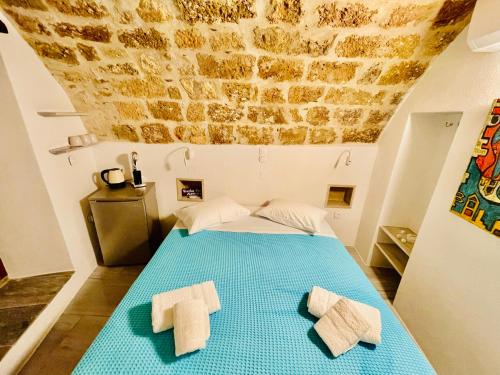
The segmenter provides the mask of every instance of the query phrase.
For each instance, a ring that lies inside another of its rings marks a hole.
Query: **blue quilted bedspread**
[[[107,323],[75,369],[74,374],[302,374],[434,374],[433,369],[402,326],[348,253],[339,240],[321,236],[281,235],[207,231],[191,236],[184,230],[173,230],[123,299]],[[173,330],[154,335],[151,328],[151,298],[154,294],[207,280],[214,280],[221,300],[222,310],[210,316],[211,334],[206,349],[177,358],[174,354]],[[383,328],[382,343],[378,347],[362,343],[338,359],[332,356],[313,328],[316,319],[307,312],[307,293],[314,284],[374,306],[381,310]]]

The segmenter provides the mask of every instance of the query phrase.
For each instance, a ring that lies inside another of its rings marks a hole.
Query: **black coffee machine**
[[[137,168],[138,154],[138,153],[134,151],[131,155],[133,171],[132,170],[133,175],[133,179],[132,183],[135,188],[136,188],[147,186],[143,183],[142,179],[142,175],[141,171]]]

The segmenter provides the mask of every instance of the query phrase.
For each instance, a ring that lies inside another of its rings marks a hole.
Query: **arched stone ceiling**
[[[68,94],[77,110],[90,113],[83,120],[88,130],[107,140],[159,143],[179,142],[223,144],[316,144],[353,142],[373,143],[408,90],[424,72],[433,58],[444,50],[468,23],[475,0],[195,0],[0,0],[2,8]]]

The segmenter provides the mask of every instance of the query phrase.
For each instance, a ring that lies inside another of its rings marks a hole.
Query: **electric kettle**
[[[123,172],[120,168],[110,168],[112,169],[108,169],[101,171],[101,179],[112,189],[116,189],[120,188],[125,187],[126,183],[125,178]]]

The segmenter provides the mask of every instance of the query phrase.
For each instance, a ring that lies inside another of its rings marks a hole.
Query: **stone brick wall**
[[[425,71],[433,57],[441,53],[468,23],[475,0],[178,0],[0,0],[2,8],[53,75],[67,92],[77,110],[90,113],[83,119],[89,131],[94,132],[102,139],[152,143],[188,142],[199,144],[323,144],[349,142],[373,143],[408,90]]]

